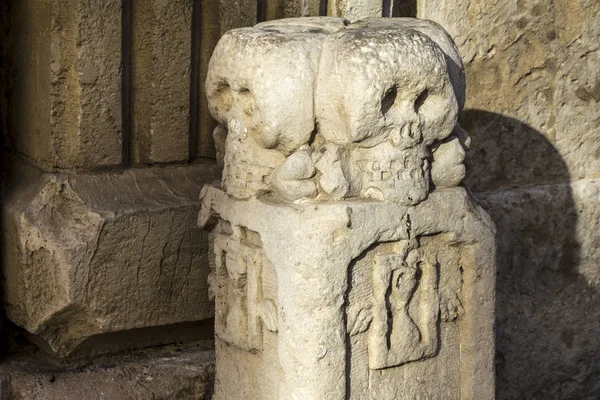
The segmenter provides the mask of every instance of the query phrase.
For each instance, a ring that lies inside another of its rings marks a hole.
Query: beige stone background
[[[539,1],[534,0],[464,1],[423,0],[418,3],[418,15],[441,23],[454,37],[465,62],[467,81],[467,102],[461,121],[474,140],[469,154],[467,183],[496,222],[498,228],[497,333],[497,398],[598,398],[600,394],[600,204],[600,2],[593,0],[569,0]]]
[[[454,36],[464,60],[467,76],[467,103],[460,121],[473,137],[466,182],[498,225],[497,348],[497,398],[565,399],[600,398],[600,184],[600,2],[593,0],[7,0],[0,4],[1,69],[1,117],[4,185],[1,218],[3,305],[7,318],[5,335],[20,329],[42,347],[59,356],[102,353],[126,346],[137,347],[210,336],[212,309],[206,298],[206,239],[195,225],[200,186],[219,177],[211,137],[213,123],[207,111],[203,88],[207,62],[218,37],[226,30],[268,19],[305,15],[341,15],[353,20],[375,16],[415,16],[437,20]],[[127,333],[144,331],[132,344]],[[104,346],[107,336],[122,338]]]

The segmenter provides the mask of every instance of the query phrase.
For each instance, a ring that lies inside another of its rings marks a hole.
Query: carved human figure
[[[246,281],[247,277],[246,270],[246,262],[237,254],[230,251],[225,253],[225,267],[229,280],[229,287],[227,293],[227,303],[228,307],[226,321],[226,328],[229,336],[237,334],[237,332],[246,332],[248,328],[246,323],[248,323],[246,293]]]
[[[436,266],[422,260],[419,249],[409,242],[400,242],[398,253],[376,254],[373,269],[373,301],[375,309],[372,326],[369,335],[369,359],[371,368],[376,369],[391,367],[432,356],[437,349],[437,323],[439,311],[439,301]],[[416,316],[411,315],[409,309],[417,288],[419,292],[419,298],[414,300],[418,303]]]
[[[408,266],[404,265],[393,271],[390,283],[391,288],[390,293],[390,305],[391,319],[392,323],[390,329],[390,345],[396,344],[400,341],[409,349],[414,349],[418,347],[420,343],[421,335],[418,327],[409,314],[409,303],[417,287],[417,281],[416,277],[417,271],[416,266]]]

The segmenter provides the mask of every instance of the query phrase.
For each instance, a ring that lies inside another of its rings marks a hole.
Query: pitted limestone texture
[[[210,256],[209,295],[215,302],[216,374],[215,399],[308,400],[332,400],[441,398],[492,399],[494,389],[495,226],[460,184],[466,173],[463,161],[471,139],[456,121],[464,102],[465,85],[461,59],[449,34],[432,21],[409,19],[364,20],[353,24],[335,17],[276,20],[226,33],[218,45],[208,68],[207,91],[209,107],[220,125],[213,134],[224,168],[221,186],[205,185],[202,194],[198,226],[210,231]]]
[[[215,131],[216,150],[224,165],[222,186],[234,198],[243,199],[272,192],[285,200],[301,202],[310,199],[370,198],[414,205],[425,199],[433,185],[440,188],[457,186],[464,176],[463,158],[468,139],[460,140],[458,132],[465,133],[456,122],[458,112],[464,102],[464,74],[458,53],[451,39],[439,25],[429,21],[408,19],[368,20],[350,24],[345,19],[327,17],[292,19],[262,23],[253,28],[236,29],[225,34],[217,46],[210,62],[206,86],[210,110],[220,125]],[[437,165],[429,166],[432,159]]]
[[[204,183],[214,180],[218,175],[216,165],[180,166],[156,169],[139,169],[116,173],[73,175],[48,173],[18,163],[17,182],[7,190],[3,211],[4,242],[6,246],[3,254],[4,294],[7,316],[15,323],[38,337],[51,352],[61,357],[69,355],[85,340],[96,335],[210,319],[213,314],[212,304],[197,292],[207,292],[207,269],[198,269],[195,265],[208,265],[208,248],[205,235],[191,220],[198,211],[197,194]]]

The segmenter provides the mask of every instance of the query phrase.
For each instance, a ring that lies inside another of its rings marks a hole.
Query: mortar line
[[[391,17],[392,15],[392,10],[393,4],[392,0],[382,0],[382,17]]]
[[[191,64],[190,69],[189,127],[188,134],[188,160],[191,161],[197,158],[198,154],[198,147],[200,139],[199,125],[200,79],[200,58],[202,34],[201,33],[201,23],[202,17],[201,0],[193,0],[191,31],[191,50],[190,60]]]
[[[267,15],[267,8],[266,1],[264,0],[257,0],[257,6],[256,4],[257,9],[256,14],[256,22],[258,23],[266,21]]]
[[[122,124],[121,128],[122,132],[122,167],[128,167],[131,163],[131,156],[132,126],[131,122],[132,110],[132,98],[131,94],[132,90],[131,69],[132,28],[133,19],[132,4],[133,0],[122,0],[121,39],[122,39],[121,48],[122,66],[121,75],[121,100]]]
[[[328,0],[320,0],[319,5],[319,16],[327,16],[328,10]]]

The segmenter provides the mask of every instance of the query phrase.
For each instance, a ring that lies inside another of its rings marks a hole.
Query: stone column
[[[366,20],[351,24],[342,19],[325,17],[273,21],[227,32],[217,45],[209,65],[206,87],[210,111],[220,125],[215,131],[218,155],[223,155],[224,170],[220,187],[204,186],[198,225],[211,231],[211,259],[210,292],[216,303],[215,327],[217,360],[216,399],[298,399],[307,400],[448,398],[491,399],[494,395],[494,309],[495,263],[494,224],[460,184],[466,171],[462,162],[470,139],[455,121],[464,100],[464,75],[456,47],[446,32],[434,22],[408,19]]]

